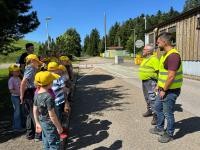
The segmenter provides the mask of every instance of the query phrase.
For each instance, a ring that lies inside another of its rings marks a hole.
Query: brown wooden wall
[[[191,61],[200,61],[200,30],[197,30],[197,14],[192,14],[194,15],[188,16],[188,17],[173,23],[171,23],[167,25],[160,28],[159,29],[159,33],[164,30],[167,31],[171,27],[176,26],[176,47],[180,53],[182,58],[182,60]],[[152,33],[151,31],[150,33]]]
[[[177,25],[177,35],[176,37],[177,41],[177,45],[176,45],[178,49],[179,49],[183,60],[187,60],[194,61],[200,60],[200,30],[197,30],[197,17],[195,14],[192,16],[190,16],[181,21],[176,23]]]

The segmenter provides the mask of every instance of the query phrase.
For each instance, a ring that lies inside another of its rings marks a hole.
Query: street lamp
[[[133,29],[129,29],[134,31],[134,55],[133,53],[134,57],[135,58],[136,53],[135,55],[136,51],[135,44],[136,39],[135,36],[135,28]]]
[[[146,16],[144,16],[145,24],[145,31],[147,28],[147,21]]]
[[[49,39],[48,26],[48,21],[52,19],[51,17],[47,17],[46,19],[45,17],[46,23],[46,27],[47,37],[48,47],[48,51],[50,49],[49,44]]]

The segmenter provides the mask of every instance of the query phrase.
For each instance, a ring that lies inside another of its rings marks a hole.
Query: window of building
[[[171,33],[172,33],[173,37],[172,43],[175,47],[176,43],[176,26],[175,26],[168,28],[168,32]]]
[[[152,34],[149,34],[149,44],[154,44],[154,33],[150,33]]]

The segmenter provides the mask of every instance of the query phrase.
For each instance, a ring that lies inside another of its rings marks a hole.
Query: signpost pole
[[[135,42],[136,38],[135,37],[135,28],[134,31],[134,59],[135,57],[135,51],[136,53]]]

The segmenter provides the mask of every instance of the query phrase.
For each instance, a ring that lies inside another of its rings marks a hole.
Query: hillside
[[[25,50],[25,44],[29,42],[33,43],[35,48],[35,52],[37,55],[39,47],[39,43],[26,40],[22,39],[20,39],[20,40],[13,43],[14,46],[20,49],[16,51],[8,54],[7,56],[3,55],[0,54],[0,63],[15,63],[18,58]]]

